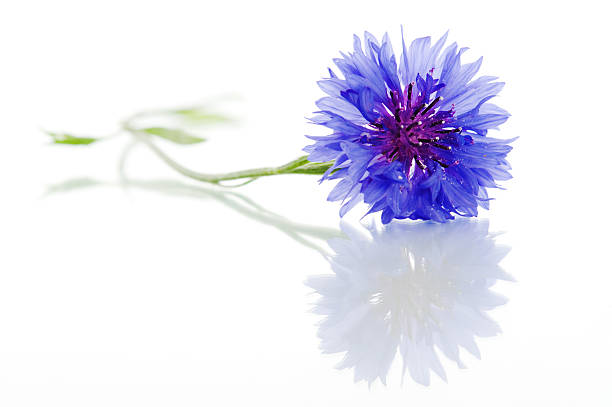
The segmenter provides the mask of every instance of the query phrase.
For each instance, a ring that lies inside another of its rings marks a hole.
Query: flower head
[[[430,370],[446,381],[445,369],[442,364],[441,355],[463,367],[460,355],[464,350],[477,357],[481,356],[475,338],[498,335],[500,327],[489,316],[487,312],[506,302],[505,298],[490,290],[497,280],[513,280],[498,264],[510,249],[495,242],[494,235],[489,234],[487,221],[459,221],[448,224],[413,224],[397,223],[384,227],[355,228],[345,223],[342,228],[349,239],[334,238],[328,242],[335,253],[329,259],[334,275],[311,276],[305,283],[321,295],[313,311],[325,317],[318,328],[322,351],[326,353],[345,353],[337,368],[354,368],[355,381],[363,380],[371,383],[378,379],[385,384],[388,372],[398,353],[403,361],[403,369],[408,371],[416,382],[426,385],[430,384]]]
[[[319,82],[319,87],[329,95],[317,101],[319,110],[311,120],[334,131],[331,135],[311,138],[316,143],[305,148],[312,162],[335,161],[322,179],[341,179],[327,198],[332,201],[342,200],[341,216],[362,200],[370,206],[369,213],[381,211],[383,224],[395,219],[422,219],[443,222],[457,214],[463,216],[477,216],[477,206],[488,208],[487,188],[498,187],[496,181],[510,179],[509,165],[505,157],[512,148],[507,144],[513,141],[487,137],[487,132],[506,121],[510,114],[488,101],[502,89],[504,83],[495,81],[496,77],[484,76],[474,79],[483,59],[463,65],[460,60],[466,49],[452,43],[443,50],[446,34],[432,46],[430,37],[415,39],[408,49],[402,39],[402,53],[398,66],[388,35],[384,36],[381,44],[367,31],[364,36],[365,50],[359,37],[354,36],[354,51],[334,60],[343,78],[329,70],[330,77]]]

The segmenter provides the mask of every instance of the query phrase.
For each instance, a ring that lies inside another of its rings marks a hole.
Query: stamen
[[[411,82],[408,87],[408,91],[407,96],[408,103],[407,106],[410,107],[411,105],[411,98],[412,94],[413,86],[415,83],[416,82]]]
[[[415,127],[415,126],[419,126],[422,125],[422,121],[416,121],[418,122],[413,122],[408,126],[406,128],[407,132],[408,131]]]
[[[394,92],[390,90],[389,93],[390,96],[392,100],[393,105],[396,106],[397,106],[397,102],[395,96],[395,92]]]
[[[445,124],[445,120],[440,120],[433,122],[428,126],[431,127],[435,127],[442,124]]]
[[[441,100],[443,100],[443,98],[442,96],[438,96],[432,101],[422,113],[422,115],[424,115],[430,110]]]
[[[449,151],[451,151],[451,146],[448,146],[435,143],[432,143],[432,145],[438,148],[443,149]]]
[[[427,168],[423,162],[417,157],[415,155],[414,159],[417,165],[423,170],[425,170]]]
[[[419,112],[425,105],[424,103],[422,104],[414,111],[412,115],[412,119],[414,119]]]
[[[462,130],[462,128],[460,127],[458,128],[452,129],[448,129],[435,131],[436,133],[445,134],[459,132],[459,134]]]
[[[444,168],[447,168],[451,165],[442,162],[435,158],[431,157],[432,160],[436,162],[441,166]]]
[[[405,163],[415,161],[414,166],[410,166],[412,171],[418,167],[424,171],[434,169],[426,163],[437,162],[443,169],[453,165],[447,162],[441,151],[433,150],[435,148],[451,152],[452,147],[443,143],[453,144],[451,138],[441,135],[452,133],[461,132],[463,128],[452,128],[447,122],[452,120],[452,111],[440,111],[436,113],[436,108],[444,98],[440,95],[430,101],[423,102],[424,95],[415,88],[415,82],[410,82],[402,91],[388,90],[389,97],[388,102],[382,105],[385,109],[384,116],[370,123],[371,128],[364,142],[370,144],[379,151],[390,161],[400,160]],[[416,98],[412,97],[412,91],[416,91]]]

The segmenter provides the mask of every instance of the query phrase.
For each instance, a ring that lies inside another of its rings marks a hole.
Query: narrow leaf
[[[196,107],[192,108],[189,108],[172,111],[172,113],[184,119],[192,122],[196,122],[202,124],[209,124],[226,123],[234,121],[233,119],[227,116],[220,114],[209,112],[200,107]]]
[[[161,127],[153,127],[149,128],[140,129],[145,133],[160,137],[178,144],[193,144],[200,143],[206,140],[203,138],[194,136],[180,129],[167,128]]]
[[[65,133],[45,132],[52,137],[54,143],[59,144],[82,145],[86,145],[91,144],[100,140],[96,138],[86,137],[80,137]]]

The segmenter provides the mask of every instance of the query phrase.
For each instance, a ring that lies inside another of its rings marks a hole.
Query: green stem
[[[303,156],[278,167],[266,167],[232,172],[220,174],[212,174],[196,172],[180,164],[171,158],[154,143],[151,140],[150,136],[142,131],[129,125],[129,123],[124,123],[123,128],[135,136],[146,145],[163,161],[169,166],[179,173],[193,179],[204,182],[215,184],[219,184],[224,181],[243,179],[249,179],[244,185],[258,178],[268,176],[286,174],[322,174],[332,166],[333,162],[323,163],[313,163],[307,160],[307,156]]]

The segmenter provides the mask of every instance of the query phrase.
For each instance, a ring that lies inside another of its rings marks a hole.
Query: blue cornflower
[[[420,219],[444,222],[453,218],[453,214],[464,216],[477,216],[478,206],[489,209],[487,188],[499,187],[496,181],[510,179],[510,166],[506,159],[512,141],[487,137],[487,132],[505,122],[510,115],[504,110],[489,102],[505,85],[491,76],[482,76],[473,80],[483,59],[463,65],[460,60],[467,48],[460,48],[454,43],[442,50],[447,33],[432,46],[430,37],[415,39],[408,49],[402,37],[402,53],[398,66],[388,35],[384,35],[381,44],[367,31],[364,35],[365,52],[359,37],[354,35],[354,52],[333,60],[344,78],[329,70],[330,77],[319,81],[320,88],[329,95],[317,101],[318,112],[311,120],[334,131],[331,135],[311,138],[316,143],[305,148],[312,162],[335,162],[321,180],[341,179],[327,198],[331,201],[342,200],[341,216],[362,200],[370,207],[368,213],[382,211],[382,223],[388,223],[393,219]]]

